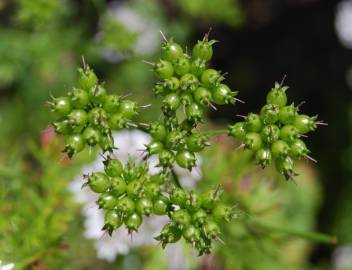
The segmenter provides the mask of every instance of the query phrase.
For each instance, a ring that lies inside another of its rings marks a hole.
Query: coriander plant
[[[134,120],[144,106],[140,106],[135,102],[123,96],[109,94],[92,69],[83,62],[83,68],[78,68],[79,76],[77,85],[65,96],[52,98],[48,103],[53,111],[58,115],[58,119],[53,125],[57,133],[66,136],[66,144],[63,150],[70,158],[87,147],[99,147],[104,157],[104,172],[93,172],[83,176],[86,180],[84,186],[99,194],[97,205],[105,211],[105,224],[102,229],[110,234],[121,226],[125,226],[130,233],[138,231],[144,216],[157,215],[168,215],[169,221],[155,238],[164,247],[170,243],[174,243],[183,238],[197,249],[200,255],[210,253],[213,240],[222,242],[221,224],[240,216],[241,210],[232,205],[225,205],[221,199],[223,189],[219,184],[203,194],[183,189],[173,168],[175,164],[190,171],[196,166],[196,154],[210,145],[209,138],[221,134],[227,134],[243,143],[239,146],[252,152],[255,162],[262,167],[268,166],[274,163],[278,172],[291,180],[295,175],[294,160],[304,158],[312,159],[304,142],[305,134],[316,129],[317,125],[324,123],[299,112],[300,105],[288,104],[286,93],[288,87],[279,82],[268,92],[265,104],[258,113],[251,113],[242,117],[243,121],[237,122],[222,130],[198,130],[198,124],[206,122],[205,112],[218,106],[243,102],[236,97],[238,93],[225,84],[225,73],[210,67],[210,62],[213,55],[213,46],[217,41],[211,40],[207,33],[203,39],[196,43],[190,53],[172,39],[164,38],[161,48],[161,58],[156,62],[145,62],[151,65],[158,80],[153,89],[155,96],[162,99],[161,116],[157,121],[149,123],[140,123]],[[115,146],[111,131],[137,127],[149,133],[153,139],[141,152],[142,162],[130,160],[125,166],[111,154]],[[152,176],[148,169],[148,159],[154,155],[158,156],[160,171]]]

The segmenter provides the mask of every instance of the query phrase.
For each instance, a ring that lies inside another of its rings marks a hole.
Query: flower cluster
[[[114,143],[111,134],[111,130],[118,130],[128,127],[130,123],[130,119],[137,114],[138,107],[136,103],[130,100],[124,99],[120,96],[112,94],[109,95],[103,85],[98,83],[98,79],[92,69],[85,65],[83,69],[79,69],[78,87],[73,87],[67,96],[54,97],[47,103],[51,108],[59,117],[57,121],[53,123],[56,133],[66,135],[66,145],[64,151],[70,157],[83,150],[87,146],[92,147],[99,145],[103,152],[110,151],[114,148]]]
[[[316,129],[318,124],[325,124],[317,120],[317,116],[310,117],[304,114],[299,114],[299,106],[292,105],[287,105],[287,97],[286,92],[288,87],[275,82],[275,86],[268,93],[266,99],[266,104],[261,109],[259,114],[251,113],[244,117],[244,121],[236,123],[229,127],[229,135],[234,137],[243,142],[242,146],[255,152],[256,162],[263,167],[271,164],[274,159],[277,170],[288,179],[292,178],[295,174],[294,169],[294,159],[300,159],[304,157],[313,160],[308,154],[310,152],[301,138],[307,133]]]
[[[2,264],[2,262],[0,259],[0,270],[12,270],[14,267],[15,266],[14,263],[6,264],[7,265]]]

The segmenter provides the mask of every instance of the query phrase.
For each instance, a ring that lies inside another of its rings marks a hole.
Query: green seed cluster
[[[130,162],[123,166],[119,160],[108,157],[104,162],[104,172],[93,172],[92,174],[84,176],[87,180],[84,186],[89,186],[93,192],[100,194],[96,204],[105,211],[105,223],[103,229],[107,231],[110,235],[117,229],[124,224],[130,233],[138,230],[142,223],[144,216],[157,215],[168,215],[170,218],[170,223],[166,224],[160,233],[155,239],[159,241],[163,247],[170,243],[174,243],[180,240],[182,236],[188,242],[197,248],[200,254],[209,253],[211,249],[212,240],[216,239],[221,241],[221,235],[220,224],[225,221],[229,221],[237,215],[234,208],[225,205],[220,202],[220,198],[222,194],[222,189],[218,187],[203,194],[199,195],[193,191],[188,191],[174,186],[170,187],[164,187],[170,175],[163,172],[153,175],[148,175],[148,169],[145,164],[140,165]]]
[[[138,111],[137,103],[117,95],[109,95],[93,71],[87,66],[79,70],[78,87],[71,90],[68,95],[52,99],[49,104],[52,109],[60,117],[53,125],[57,133],[65,135],[67,139],[64,151],[71,157],[85,148],[98,145],[103,152],[112,152],[115,147],[111,131],[138,126],[152,136],[152,142],[146,145],[146,154],[140,164],[132,161],[123,166],[119,160],[107,156],[104,161],[104,172],[95,172],[84,176],[87,186],[94,192],[100,194],[96,204],[105,211],[105,224],[103,228],[110,234],[124,224],[130,233],[138,230],[145,216],[154,215],[167,215],[170,219],[156,238],[164,247],[183,238],[197,249],[200,255],[210,252],[213,240],[221,240],[221,224],[237,216],[234,207],[224,205],[220,199],[222,192],[220,187],[200,195],[195,192],[182,189],[173,168],[176,164],[191,171],[196,165],[196,154],[209,145],[209,135],[222,133],[222,130],[203,132],[196,131],[197,125],[205,120],[204,111],[210,106],[236,103],[236,93],[223,83],[224,77],[220,71],[209,68],[209,62],[212,57],[214,40],[208,40],[208,34],[193,47],[191,56],[185,53],[182,47],[171,39],[162,44],[162,58],[153,65],[155,73],[159,79],[154,88],[154,93],[162,98],[162,108],[163,118],[158,121],[145,124],[132,122]],[[276,167],[287,179],[294,175],[294,167],[293,160],[308,156],[309,151],[301,138],[307,132],[315,130],[319,122],[313,117],[298,113],[298,106],[287,105],[286,87],[276,83],[267,96],[267,104],[262,107],[259,114],[249,113],[243,122],[239,122],[229,127],[229,135],[242,141],[244,147],[255,152],[257,163],[264,167],[275,161]],[[150,176],[148,160],[152,155],[158,155],[161,172]]]
[[[154,88],[154,93],[158,96],[163,97],[162,104],[163,102],[162,110],[166,116],[174,117],[177,109],[182,107],[187,119],[193,121],[204,121],[204,109],[213,103],[219,105],[234,103],[237,92],[233,92],[228,86],[222,83],[225,78],[220,71],[210,68],[209,63],[213,54],[212,45],[217,42],[214,40],[208,40],[208,34],[192,48],[192,56],[185,53],[182,47],[171,39],[165,41],[162,45],[162,57],[158,62],[153,64],[155,74],[160,79],[156,84]]]
[[[98,83],[98,79],[95,73],[87,66],[83,69],[79,69],[78,87],[73,87],[67,96],[53,98],[48,103],[51,108],[60,118],[52,124],[58,134],[62,134],[66,136],[66,145],[64,150],[70,158],[75,154],[81,151],[87,146],[92,147],[98,144],[104,152],[108,151],[111,152],[114,148],[114,143],[111,134],[111,130],[117,130],[128,127],[130,123],[130,119],[137,114],[137,104],[130,100],[124,99],[117,95],[113,94],[109,95],[103,85]]]
[[[153,139],[152,142],[146,145],[146,151],[149,156],[154,155],[158,155],[159,159],[159,166],[166,170],[172,167],[175,162],[181,167],[190,170],[196,166],[196,158],[195,153],[199,152],[205,148],[205,147],[210,145],[208,141],[209,137],[202,133],[192,130],[195,124],[187,119],[180,123],[178,123],[176,117],[171,123],[169,118],[165,118],[164,121],[155,122],[149,125],[148,130]]]
[[[198,123],[204,121],[204,113],[208,106],[214,107],[213,103],[219,105],[234,103],[237,99],[235,97],[237,93],[230,90],[228,86],[222,83],[224,76],[218,71],[208,67],[213,54],[213,44],[217,41],[213,40],[208,41],[208,35],[204,35],[206,36],[194,46],[192,50],[192,55],[188,55],[179,44],[170,39],[165,41],[162,45],[162,57],[158,62],[153,64],[155,74],[160,79],[156,84],[154,88],[154,93],[158,96],[162,96],[162,110],[165,120],[150,124],[148,131],[153,138],[153,142],[146,146],[146,150],[149,155],[158,155],[160,162],[159,166],[166,168],[172,166],[176,160],[179,166],[191,170],[196,164],[195,152],[199,152],[209,145],[208,136],[200,133],[194,130]]]
[[[148,174],[148,169],[145,163],[138,165],[130,161],[124,167],[118,159],[111,159],[109,156],[104,162],[104,168],[105,172],[95,172],[85,176],[86,180],[85,186],[89,186],[92,191],[100,194],[97,204],[100,208],[105,210],[105,224],[103,228],[111,235],[114,230],[119,228],[123,223],[130,233],[138,230],[143,220],[143,216],[150,216],[151,214],[160,215],[166,215],[170,210],[170,202],[168,198],[162,194],[161,187],[167,179],[167,175],[160,173],[152,176]]]
[[[321,122],[317,122],[317,116],[310,117],[303,114],[299,114],[299,106],[292,105],[287,105],[287,99],[286,90],[289,88],[276,82],[275,85],[268,93],[266,99],[266,104],[261,109],[259,114],[251,113],[246,116],[244,120],[229,127],[229,135],[234,137],[242,141],[245,148],[255,152],[256,162],[263,167],[271,164],[274,159],[277,170],[288,179],[295,175],[294,168],[294,159],[300,159],[304,157],[311,159],[308,155],[310,151],[307,148],[305,143],[301,138],[307,133],[315,130],[318,124],[324,124]]]
[[[236,92],[231,91],[229,87],[222,83],[224,77],[220,71],[209,68],[209,62],[212,57],[214,40],[209,40],[206,34],[205,37],[192,48],[192,56],[185,53],[182,47],[171,39],[165,41],[162,45],[162,57],[158,62],[153,64],[155,74],[159,79],[154,88],[154,92],[156,96],[162,97],[162,107],[163,119],[147,125],[146,129],[153,141],[146,146],[147,157],[158,154],[159,162],[158,166],[162,167],[163,175],[173,175],[173,167],[176,162],[181,167],[190,170],[196,166],[196,154],[209,145],[209,136],[196,130],[197,124],[205,120],[204,111],[210,106],[236,103]],[[221,192],[219,188],[213,191],[200,195],[192,191],[188,192],[180,188],[173,188],[170,193],[167,189],[170,206],[168,213],[171,220],[165,225],[160,234],[156,239],[161,242],[163,247],[170,243],[174,243],[183,238],[197,248],[200,254],[209,253],[213,239],[220,239],[220,223],[224,221],[230,221],[235,215],[233,208],[221,204],[220,199]]]
[[[84,185],[90,188],[94,192],[99,194],[99,198],[96,203],[105,213],[105,223],[103,229],[111,235],[113,231],[124,225],[130,233],[138,230],[142,223],[144,216],[157,215],[166,215],[171,219],[156,238],[164,247],[169,243],[173,243],[183,238],[197,248],[200,254],[209,253],[213,239],[221,240],[219,224],[224,221],[228,221],[235,216],[234,209],[220,203],[220,197],[221,193],[220,188],[202,195],[174,187],[170,180],[174,179],[178,183],[173,167],[176,163],[181,167],[190,170],[196,166],[196,160],[195,153],[199,152],[209,145],[209,136],[194,129],[198,123],[203,120],[203,109],[207,104],[203,102],[197,103],[196,99],[185,106],[185,117],[179,117],[174,110],[166,109],[164,99],[162,110],[164,119],[145,125],[132,122],[132,118],[137,114],[137,105],[132,101],[124,99],[117,95],[108,95],[106,89],[98,82],[97,75],[89,68],[79,69],[79,76],[78,87],[71,90],[67,96],[55,98],[49,103],[53,111],[61,117],[58,121],[53,123],[56,132],[67,136],[66,146],[64,150],[70,157],[83,150],[86,145],[92,147],[97,145],[105,152],[111,152],[114,148],[114,143],[111,132],[118,129],[138,126],[143,127],[153,138],[152,142],[146,145],[147,154],[141,163],[137,164],[132,161],[123,166],[119,160],[107,156],[104,162],[104,172],[93,172],[83,177],[87,180]],[[213,43],[205,39],[197,44],[194,49],[195,61],[210,60],[209,52]],[[148,158],[153,155],[158,155],[161,172],[155,175],[150,175],[148,169]],[[170,55],[165,51],[165,47],[171,46],[181,47],[172,41],[163,43],[164,57],[170,61]],[[178,96],[191,90],[174,89]],[[201,53],[204,45],[208,54]],[[198,117],[194,117],[198,112],[198,108],[202,112]]]
[[[174,188],[170,194],[170,202],[172,203],[174,211],[170,212],[171,221],[164,226],[159,236],[154,239],[159,240],[164,248],[167,244],[176,242],[182,237],[188,242],[192,244],[199,251],[199,255],[210,252],[213,238],[222,242],[220,224],[231,220],[237,215],[233,207],[226,206],[220,203],[220,197],[223,191],[218,187],[217,189],[209,191],[201,195],[199,195],[192,191],[188,192],[179,188]]]

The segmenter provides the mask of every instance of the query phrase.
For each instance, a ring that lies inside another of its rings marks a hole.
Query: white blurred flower
[[[338,38],[343,46],[349,49],[352,49],[352,0],[344,0],[337,5],[335,21],[335,26]]]
[[[2,262],[0,259],[0,270],[10,270],[14,268],[14,263],[6,264],[7,265],[2,264]]]
[[[200,166],[202,165],[202,160],[200,156],[201,155],[196,154],[196,161],[197,167],[193,168],[191,172],[190,171],[183,168],[182,168],[176,164],[174,167],[174,169],[179,178],[180,184],[185,188],[190,188],[194,187],[197,182],[202,178],[202,174],[200,170]]]
[[[332,257],[334,269],[337,270],[343,270],[352,269],[352,245],[346,245],[344,246],[338,247],[333,254],[333,259]]]
[[[126,4],[122,4],[116,1],[110,3],[108,9],[108,16],[117,22],[121,23],[124,26],[130,31],[138,34],[137,40],[133,50],[135,54],[140,55],[151,54],[155,52],[160,45],[160,36],[156,24],[149,18],[145,18],[135,10]],[[105,48],[102,53],[104,58],[108,61],[115,62],[122,60],[125,56],[114,51],[108,48]],[[98,38],[101,33],[98,33]]]
[[[166,259],[167,267],[168,270],[179,270],[196,269],[195,265],[199,265],[200,260],[201,257],[197,256],[198,253],[193,249],[184,248],[180,241],[176,244],[166,246],[165,251],[165,255]]]
[[[122,227],[115,231],[111,237],[103,233],[102,228],[104,224],[104,215],[102,210],[98,209],[95,203],[99,196],[86,188],[80,189],[84,182],[82,174],[88,174],[94,171],[103,171],[103,158],[99,156],[93,163],[83,167],[79,176],[70,183],[69,188],[74,194],[76,200],[84,205],[82,211],[85,218],[84,227],[84,236],[89,239],[95,240],[95,245],[97,252],[97,256],[108,261],[113,261],[118,254],[127,255],[131,247],[154,244],[158,244],[154,238],[168,221],[168,217],[162,216],[144,217],[142,225],[137,232],[132,235],[132,240],[127,230]],[[130,158],[140,160],[142,159],[140,150],[145,149],[144,145],[151,142],[151,137],[146,133],[139,130],[123,130],[113,134],[115,145],[119,148],[112,153],[118,159],[125,165]],[[188,170],[175,166],[175,173],[179,176],[181,184],[187,187],[192,187],[201,177],[201,173],[199,167],[189,172]],[[159,163],[156,157],[149,158],[149,172],[152,174],[158,173],[160,169],[154,166]],[[197,160],[198,167],[202,161],[198,155]]]

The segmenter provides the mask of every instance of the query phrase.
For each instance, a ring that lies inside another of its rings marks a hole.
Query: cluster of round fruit
[[[83,69],[79,69],[78,87],[72,88],[68,95],[54,98],[48,103],[51,108],[59,117],[57,121],[53,123],[56,132],[67,136],[66,145],[64,150],[69,157],[83,150],[86,145],[92,147],[98,144],[103,151],[112,151],[114,144],[111,134],[111,130],[117,130],[123,128],[128,127],[130,119],[137,114],[137,104],[134,102],[113,94],[109,95],[104,87],[98,83],[98,79],[93,71],[87,66]]]
[[[85,176],[87,181],[83,186],[89,186],[92,191],[100,194],[97,204],[101,208],[105,210],[105,224],[104,228],[110,234],[124,223],[129,232],[137,231],[141,224],[144,216],[148,216],[152,214],[161,215],[165,215],[170,209],[169,199],[161,193],[162,184],[169,178],[167,174],[161,173],[150,176],[148,173],[148,166],[144,163],[138,165],[131,161],[123,166],[119,160],[108,157],[104,162],[104,168],[105,172],[94,172]]]
[[[192,131],[192,124],[191,126],[187,119],[180,124],[174,121],[170,126],[170,119],[165,118],[163,121],[154,122],[148,126],[148,132],[153,138],[152,142],[146,145],[146,152],[150,155],[158,155],[159,161],[158,166],[165,168],[171,168],[175,161],[181,167],[190,170],[196,165],[196,158],[195,153],[199,152],[209,145],[208,136],[196,131]]]
[[[89,175],[84,175],[87,181],[83,186],[89,186],[92,191],[100,194],[97,204],[100,208],[105,210],[105,224],[103,228],[110,234],[124,224],[130,233],[137,230],[141,225],[143,220],[143,216],[148,216],[152,214],[159,215],[168,215],[171,220],[162,230],[160,234],[155,239],[161,242],[163,247],[170,243],[177,242],[183,236],[185,240],[191,243],[198,249],[201,254],[210,252],[212,239],[217,239],[221,241],[220,236],[221,234],[219,224],[224,221],[230,221],[236,214],[234,208],[220,203],[220,198],[223,190],[220,187],[200,195],[192,191],[187,191],[180,188],[173,187],[170,192],[162,192],[164,184],[169,177],[169,173],[163,172],[153,175],[148,175],[148,169],[145,163],[137,166],[134,162],[130,162],[123,166],[119,160],[108,157],[104,162],[104,168],[105,172],[94,172]]]
[[[182,236],[185,240],[193,245],[199,251],[199,255],[206,253],[210,253],[212,241],[214,239],[222,242],[220,225],[224,222],[228,222],[234,218],[237,214],[234,208],[220,203],[220,197],[223,191],[218,187],[217,189],[209,191],[201,195],[199,195],[192,191],[189,192],[179,188],[174,188],[170,194],[170,201],[173,206],[173,211],[170,213],[171,221],[165,225],[159,235],[155,239],[161,242],[162,246],[164,247],[169,243],[177,242]]]
[[[154,70],[159,79],[154,88],[155,94],[163,97],[162,104],[163,120],[152,123],[136,125],[148,132],[154,140],[146,146],[147,155],[139,165],[132,161],[123,166],[119,160],[107,157],[104,163],[105,172],[95,172],[84,176],[87,180],[84,185],[100,195],[97,203],[105,212],[105,223],[104,228],[109,234],[124,224],[130,233],[138,230],[143,220],[143,216],[156,215],[168,215],[170,219],[156,238],[164,247],[169,243],[177,242],[182,237],[198,249],[200,254],[209,253],[213,239],[221,240],[220,224],[233,218],[237,215],[234,208],[220,203],[222,189],[218,188],[200,195],[192,191],[186,191],[178,187],[170,188],[169,179],[172,175],[178,185],[177,177],[171,167],[176,163],[181,167],[190,170],[196,165],[195,153],[199,152],[209,145],[209,132],[200,133],[195,129],[198,123],[204,121],[204,110],[209,106],[236,103],[236,93],[223,83],[224,77],[219,71],[209,68],[208,63],[212,57],[214,40],[208,40],[208,34],[193,47],[191,56],[184,52],[181,46],[170,39],[162,43],[162,59],[153,64]],[[67,136],[65,151],[70,157],[83,150],[86,145],[92,147],[97,145],[105,152],[114,150],[114,141],[110,131],[136,126],[131,120],[137,113],[138,108],[136,103],[116,95],[109,95],[104,87],[99,83],[96,75],[89,67],[85,66],[79,72],[78,88],[73,88],[67,96],[55,98],[48,103],[59,116],[59,120],[53,123],[56,132]],[[263,106],[259,114],[251,113],[246,116],[243,122],[239,122],[229,127],[228,134],[242,141],[245,148],[255,152],[257,163],[264,167],[275,161],[277,169],[288,179],[294,175],[293,159],[308,157],[309,150],[301,139],[305,133],[315,130],[318,124],[324,124],[313,117],[298,113],[299,106],[287,105],[286,87],[276,83],[267,96],[267,104]],[[161,172],[151,176],[148,171],[148,158],[152,155],[158,155]],[[183,106],[184,116],[178,109]],[[215,134],[223,133],[221,129]]]
[[[233,92],[228,86],[222,83],[224,77],[219,71],[209,68],[208,63],[214,53],[212,47],[216,40],[208,40],[208,34],[204,38],[195,45],[192,50],[192,56],[188,55],[179,44],[170,39],[165,41],[162,45],[162,59],[155,63],[152,63],[156,76],[161,80],[156,83],[154,89],[154,93],[158,96],[163,96],[162,107],[163,113],[167,116],[174,116],[178,108],[182,105],[187,119],[195,121],[204,121],[204,107],[209,106],[213,106],[212,103],[221,105],[235,102],[237,92]]]
[[[286,90],[289,88],[276,82],[275,85],[268,93],[266,99],[267,104],[262,107],[259,114],[251,113],[246,116],[243,122],[239,122],[229,127],[229,135],[235,137],[244,143],[241,145],[248,149],[254,151],[257,163],[264,167],[272,163],[274,159],[277,170],[288,179],[295,175],[293,159],[300,159],[304,157],[314,160],[308,156],[309,151],[301,138],[307,133],[315,130],[318,124],[325,124],[316,120],[317,116],[310,117],[306,115],[298,113],[299,106],[287,105],[287,99]]]

